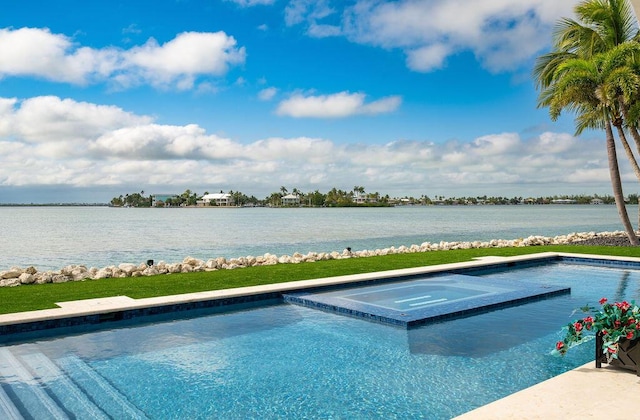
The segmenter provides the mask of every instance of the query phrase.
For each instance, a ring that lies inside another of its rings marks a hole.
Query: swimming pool
[[[288,304],[277,304],[231,312],[172,320],[41,339],[3,346],[0,357],[0,402],[9,400],[24,417],[51,418],[52,411],[68,415],[72,412],[80,417],[188,418],[450,418],[581,365],[593,359],[593,347],[588,344],[577,347],[563,359],[548,355],[561,333],[560,327],[573,317],[573,309],[607,296],[611,300],[640,299],[640,273],[634,269],[585,266],[565,262],[507,270],[470,273],[482,277],[571,287],[571,294],[436,323],[408,330]]]

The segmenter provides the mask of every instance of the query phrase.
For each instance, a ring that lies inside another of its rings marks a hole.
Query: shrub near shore
[[[269,254],[255,257],[251,256],[228,259],[220,257],[205,261],[188,256],[180,263],[168,263],[161,261],[152,265],[127,263],[101,268],[88,268],[83,265],[70,265],[58,271],[39,272],[35,267],[22,268],[16,267],[0,272],[0,287],[10,287],[30,284],[63,283],[74,281],[151,276],[170,274],[211,271],[281,264],[292,264],[352,258],[362,258],[397,254],[418,253],[446,250],[522,247],[552,245],[563,245],[579,243],[589,243],[596,244],[613,242],[623,244],[626,239],[624,232],[605,232],[599,233],[590,232],[586,233],[575,233],[553,237],[531,236],[523,239],[462,242],[445,242],[433,243],[427,242],[417,245],[394,247],[372,250],[352,251],[348,249],[341,252],[321,253],[311,252],[304,255],[299,253],[280,256]]]

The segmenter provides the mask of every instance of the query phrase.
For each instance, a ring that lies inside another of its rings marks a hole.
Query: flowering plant
[[[603,353],[607,354],[608,360],[617,358],[618,344],[621,339],[633,340],[640,337],[640,307],[636,305],[634,301],[629,302],[625,301],[621,302],[609,303],[605,297],[598,302],[601,306],[600,311],[588,306],[581,308],[583,312],[594,314],[574,321],[564,327],[567,331],[564,339],[557,342],[554,353],[564,355],[570,348],[593,337],[583,335],[584,331],[591,331],[602,334],[603,344]]]

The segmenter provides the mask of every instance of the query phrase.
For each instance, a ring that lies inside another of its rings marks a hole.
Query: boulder
[[[35,283],[38,284],[42,284],[51,283],[52,281],[52,276],[51,272],[47,272],[45,273],[38,273],[35,275],[36,279]]]
[[[21,284],[31,284],[35,282],[37,280],[36,279],[33,274],[32,274],[25,272],[19,276],[20,285]]]
[[[0,274],[0,279],[15,279],[19,278],[22,273],[22,271],[21,270],[12,268],[12,269],[5,271],[1,271]]]
[[[14,277],[12,278],[8,278],[0,280],[0,287],[11,287],[18,286],[22,283],[20,283],[19,277]]]
[[[56,274],[52,276],[52,283],[62,283],[67,282],[71,280],[70,278],[63,274]]]
[[[137,271],[138,269],[137,265],[130,263],[123,263],[118,266],[118,269],[122,272],[124,272],[127,276],[131,276],[133,272]]]

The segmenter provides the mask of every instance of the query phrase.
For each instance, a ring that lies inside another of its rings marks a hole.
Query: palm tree
[[[611,183],[618,212],[630,242],[638,246],[639,241],[629,220],[625,205],[612,126],[619,127],[619,135],[622,131],[621,107],[637,94],[638,82],[628,70],[629,57],[636,55],[632,28],[632,15],[626,0],[587,0],[577,5],[575,11],[582,23],[569,19],[561,20],[555,33],[554,51],[538,58],[533,72],[540,93],[538,106],[548,107],[552,119],[557,119],[562,111],[567,109],[576,113],[576,136],[586,129],[604,129],[606,134],[606,145]]]
[[[552,119],[556,119],[564,108],[576,111],[576,135],[580,134],[586,129],[604,129],[606,134],[606,144],[611,182],[617,209],[630,242],[634,245],[639,245],[638,239],[629,220],[625,205],[612,126],[621,126],[618,110],[617,93],[619,89],[614,49],[606,53],[597,54],[590,59],[575,58],[568,60],[557,68],[554,84],[540,94],[540,105],[549,107]]]

